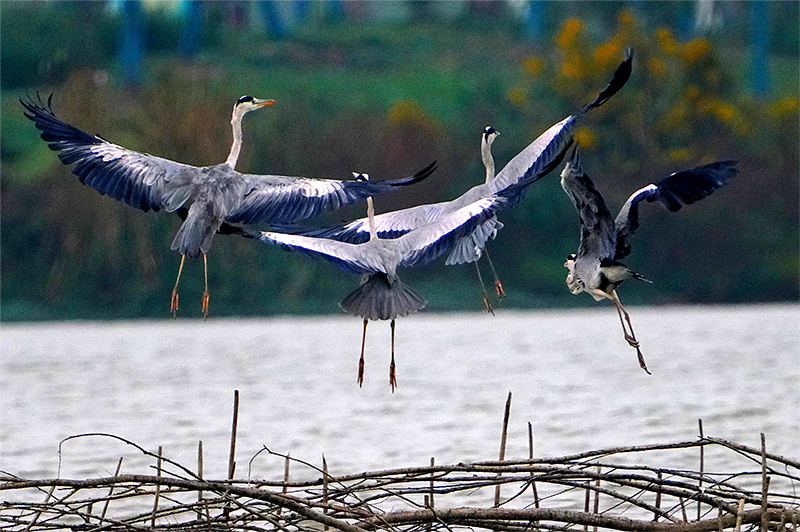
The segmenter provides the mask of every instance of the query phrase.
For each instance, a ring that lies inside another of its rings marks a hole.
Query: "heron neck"
[[[481,144],[481,151],[482,161],[485,167],[486,171],[486,175],[485,182],[487,183],[494,179],[495,175],[495,170],[494,161],[491,152],[491,145],[484,139]]]
[[[367,197],[367,211],[368,221],[370,236],[370,240],[375,240],[378,238],[375,220],[374,204],[373,203],[372,197]]]
[[[242,129],[241,127],[242,117],[234,113],[231,121],[233,136],[233,141],[229,155],[225,163],[229,165],[231,168],[235,168],[242,146]]]

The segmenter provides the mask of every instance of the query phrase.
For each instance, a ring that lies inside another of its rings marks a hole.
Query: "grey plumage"
[[[421,310],[427,306],[426,300],[397,277],[391,279],[383,272],[364,275],[360,285],[340,301],[339,305],[346,313],[358,316],[366,320],[388,320],[409,315]]]
[[[235,168],[241,146],[241,119],[245,113],[272,104],[274,100],[261,100],[248,96],[241,97],[234,106],[232,116],[233,141],[229,155],[225,163],[204,167],[197,167],[130,150],[83,131],[58,119],[52,111],[51,96],[46,104],[40,100],[20,100],[26,115],[41,132],[41,137],[66,165],[74,164],[72,171],[85,184],[104,194],[144,211],[177,211],[184,221],[170,247],[182,255],[181,270],[184,256],[194,258],[209,251],[214,236],[224,225],[226,234],[239,233],[246,224],[295,222],[396,187],[411,184],[423,179],[435,171],[435,162],[411,177],[394,180],[366,182],[271,175],[240,174]],[[177,309],[177,282],[170,310]],[[203,310],[206,315],[208,294],[205,290]]]
[[[630,239],[638,225],[638,205],[643,200],[660,203],[672,212],[706,197],[731,180],[738,172],[735,161],[721,161],[673,173],[655,184],[648,185],[631,194],[614,220],[596,186],[582,168],[576,148],[561,175],[561,185],[578,211],[581,231],[578,253],[570,255],[564,265],[568,270],[566,284],[573,294],[587,292],[596,300],[609,299],[615,302],[626,339],[630,345],[636,348],[641,368],[648,371],[632,328],[629,315],[620,302],[615,289],[627,279],[651,282],[619,261],[630,253]],[[626,322],[630,332],[625,327]]]

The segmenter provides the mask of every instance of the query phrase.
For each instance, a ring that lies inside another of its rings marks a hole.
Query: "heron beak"
[[[261,107],[275,104],[277,102],[274,100],[270,99],[264,100],[254,99],[254,103],[258,106]]]

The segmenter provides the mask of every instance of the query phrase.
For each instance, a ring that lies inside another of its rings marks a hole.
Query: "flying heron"
[[[459,197],[451,201],[422,205],[375,215],[374,226],[379,238],[384,239],[396,238],[426,224],[433,222],[481,199],[489,198],[510,186],[514,186],[517,191],[502,207],[506,208],[512,206],[522,199],[525,187],[546,175],[560,164],[573,140],[573,133],[577,123],[590,110],[600,106],[624,86],[631,74],[633,54],[629,48],[625,54],[625,58],[615,71],[610,82],[593,100],[547,130],[510,161],[497,175],[492,178],[494,162],[486,164],[487,178],[484,183],[473,187]],[[495,216],[491,216],[460,239],[452,248],[445,262],[449,265],[476,262],[482,255],[486,242],[502,225]],[[288,232],[354,243],[365,243],[370,237],[368,219],[361,218],[345,224],[332,227],[300,230],[284,229]],[[502,291],[502,285],[497,285]]]
[[[215,232],[235,233],[241,225],[264,223],[289,223],[308,218],[326,210],[332,210],[395,187],[415,183],[430,175],[436,169],[433,163],[413,176],[401,179],[372,182],[239,173],[234,169],[241,149],[242,139],[241,120],[246,113],[273,104],[275,100],[265,100],[243,95],[234,105],[231,120],[233,139],[230,153],[224,163],[205,167],[197,167],[126,149],[59,120],[52,111],[52,94],[45,105],[40,99],[19,100],[26,110],[25,114],[41,132],[41,137],[66,165],[76,163],[72,170],[82,182],[100,192],[144,211],[176,211],[184,219],[170,247],[182,255],[177,277],[171,296],[170,310],[174,316],[178,308],[178,285],[186,255],[191,258],[204,257],[205,288],[201,305],[203,316],[207,318],[209,298],[207,266],[207,256]]]
[[[616,218],[612,219],[611,214],[601,195],[581,166],[576,148],[561,174],[561,185],[579,212],[581,236],[578,252],[569,255],[564,265],[569,271],[565,282],[572,293],[586,292],[596,300],[610,299],[616,306],[626,341],[636,349],[640,367],[649,374],[629,317],[616,292],[616,288],[624,281],[631,278],[647,282],[651,282],[618,261],[630,254],[629,240],[638,226],[638,206],[641,201],[658,202],[672,212],[676,212],[685,205],[689,205],[706,197],[725,184],[738,173],[735,161],[721,161],[673,173],[654,184],[650,184],[634,192],[625,203]]]
[[[311,236],[271,232],[262,232],[252,235],[263,242],[280,245],[287,249],[297,251],[314,258],[326,260],[347,273],[364,274],[360,286],[341,300],[340,305],[345,312],[360,316],[363,320],[362,347],[359,361],[358,384],[363,384],[365,339],[368,320],[390,320],[392,336],[389,382],[393,392],[397,385],[394,355],[395,319],[418,311],[426,306],[426,300],[402,282],[396,273],[400,266],[410,267],[429,263],[451,249],[456,242],[493,216],[495,211],[520,194],[525,184],[524,180],[487,197],[479,199],[443,214],[428,223],[422,224],[394,239],[381,238],[374,224],[376,218],[371,198],[367,198],[369,240],[358,244]],[[367,174],[356,174],[357,180],[368,180]]]

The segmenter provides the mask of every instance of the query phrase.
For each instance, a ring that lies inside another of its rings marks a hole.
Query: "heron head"
[[[571,253],[567,258],[563,266],[567,268],[571,271],[575,269],[574,268],[575,262],[577,257],[575,253]]]
[[[491,144],[499,134],[499,132],[495,130],[492,126],[487,126],[484,130],[483,135],[483,139],[487,144]]]
[[[365,173],[362,173],[352,172],[354,180],[357,181],[368,182],[370,181],[369,174]]]
[[[234,106],[233,112],[234,116],[242,116],[248,112],[267,106],[275,104],[275,100],[269,99],[259,99],[248,95],[244,95],[238,99]]]

